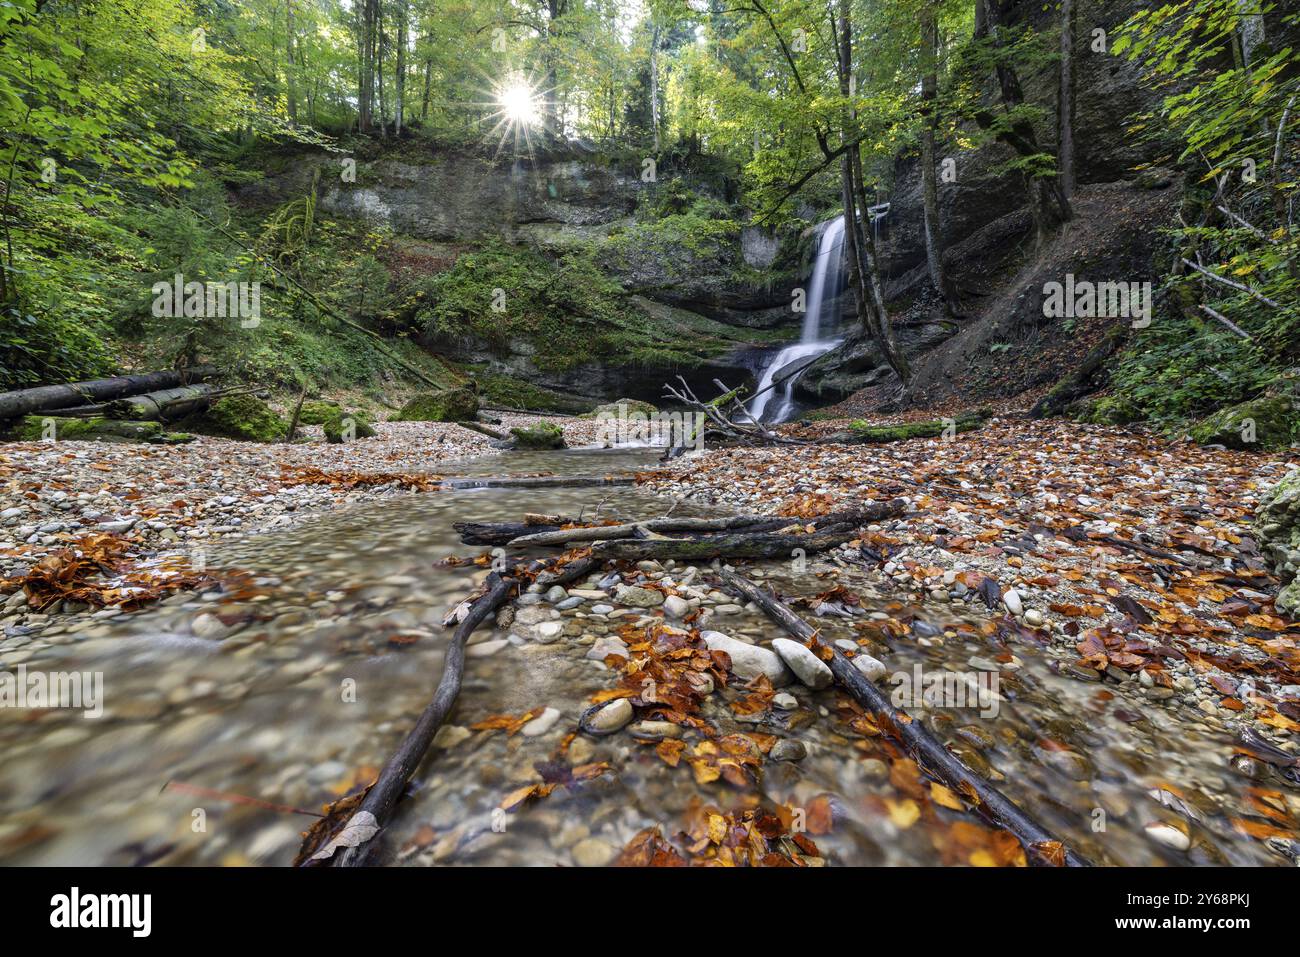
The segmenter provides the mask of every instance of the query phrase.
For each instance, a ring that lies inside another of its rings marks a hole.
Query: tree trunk
[[[409,10],[407,0],[402,0],[398,7],[398,13],[395,90],[395,135],[400,137],[402,130],[403,118],[405,106],[405,84],[407,33]]]
[[[653,147],[657,156],[661,148],[660,133],[658,66],[657,56],[660,33],[660,29],[657,24],[652,31],[649,62],[650,80],[651,112],[653,136]]]
[[[91,401],[105,402],[126,396],[173,387],[214,377],[218,372],[213,366],[203,366],[185,370],[173,370],[25,389],[0,394],[0,421],[28,414],[74,407]]]
[[[844,234],[850,250],[851,272],[855,287],[855,298],[860,318],[905,389],[910,381],[910,368],[893,339],[873,242],[869,229],[869,208],[861,181],[861,168],[859,150],[855,147],[846,152],[841,159],[842,202],[845,219]],[[849,97],[852,87],[852,32],[850,0],[839,0],[837,47],[837,65],[841,95]],[[850,106],[847,135],[851,135],[856,126],[856,112]]]
[[[296,65],[294,45],[294,19],[293,0],[285,0],[286,38],[285,44],[286,52],[286,74],[287,108],[289,119],[291,125],[297,125],[297,112]]]
[[[1076,178],[1075,163],[1075,148],[1073,132],[1073,117],[1075,106],[1074,63],[1075,0],[1062,0],[1061,15],[1060,74],[1058,112],[1058,161],[1060,186],[1067,200],[1073,197]]]
[[[943,261],[944,248],[938,202],[936,140],[937,118],[937,74],[938,40],[937,15],[931,3],[922,10],[921,30],[924,67],[921,94],[921,108],[923,119],[921,135],[924,221],[924,231],[928,269],[933,287],[944,303],[946,315],[956,319],[961,312],[955,290],[948,276]]]

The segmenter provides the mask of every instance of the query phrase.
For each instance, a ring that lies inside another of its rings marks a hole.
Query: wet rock
[[[680,738],[684,731],[679,725],[666,721],[640,721],[631,725],[628,730],[635,737],[645,740],[660,740],[664,738]]]
[[[621,586],[616,593],[616,600],[625,605],[636,608],[647,608],[658,607],[664,603],[665,597],[663,593],[656,590],[639,586]]]
[[[770,760],[774,762],[797,762],[807,756],[807,747],[799,740],[786,738],[778,741],[773,746],[769,755]]]
[[[791,711],[795,710],[800,706],[796,696],[783,692],[775,695],[773,699],[773,703],[776,708],[787,711]]]
[[[1186,851],[1190,846],[1190,839],[1188,835],[1178,828],[1172,825],[1157,821],[1145,825],[1144,830],[1147,836],[1158,844],[1180,851]]]
[[[598,838],[587,838],[576,843],[573,847],[571,852],[575,863],[581,867],[602,867],[607,865],[614,859],[618,852],[617,848],[605,841]]]
[[[629,658],[629,650],[625,642],[618,637],[610,636],[601,636],[588,651],[585,657],[592,660],[603,662],[608,655],[617,655],[625,658]]]
[[[1004,605],[1011,614],[1017,616],[1023,613],[1023,606],[1021,598],[1018,592],[1014,589],[1009,589],[1003,594],[1002,599]]]
[[[584,717],[582,729],[590,733],[602,735],[614,733],[629,723],[635,714],[629,699],[623,698],[605,704],[589,712]]]
[[[557,709],[550,707],[546,707],[542,714],[525,724],[521,730],[522,734],[527,737],[537,737],[543,735],[552,729],[561,716],[561,712]]]
[[[691,608],[688,602],[679,596],[673,595],[666,598],[664,602],[663,607],[666,616],[676,619],[681,619],[690,613]]]
[[[469,646],[466,650],[466,654],[468,658],[482,658],[490,656],[505,648],[509,643],[507,639],[495,639]]]
[[[815,689],[827,687],[833,680],[833,675],[829,668],[806,646],[787,638],[777,638],[772,641],[772,647],[803,684]]]
[[[472,732],[464,727],[453,725],[443,725],[436,733],[432,742],[435,747],[446,749],[454,748],[472,736]]]
[[[557,604],[564,601],[569,597],[568,592],[562,587],[557,585],[550,588],[545,594],[545,601],[553,604]]]
[[[886,675],[887,669],[883,663],[869,654],[859,653],[852,660],[853,666],[872,682],[878,681]]]
[[[710,650],[720,650],[726,652],[731,658],[733,672],[739,677],[748,680],[765,674],[775,687],[782,687],[790,683],[794,677],[780,657],[774,652],[743,642],[717,631],[705,631],[700,634]]]

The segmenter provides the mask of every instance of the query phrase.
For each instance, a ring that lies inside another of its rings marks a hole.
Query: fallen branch
[[[991,415],[986,410],[975,414],[957,418],[905,423],[889,426],[873,426],[853,428],[846,432],[837,432],[820,440],[820,444],[834,444],[883,443],[914,438],[933,438],[948,435],[950,428],[954,434],[980,429]]]
[[[507,599],[524,578],[524,574],[502,575],[494,571],[488,577],[481,592],[470,604],[464,618],[457,627],[448,646],[442,675],[432,698],[409,733],[386,763],[362,802],[335,836],[306,861],[306,865],[350,867],[363,865],[370,854],[370,841],[385,826],[404,790],[456,700],[463,680],[466,644],[472,632]],[[585,575],[593,563],[589,557],[573,561],[546,577],[545,584],[561,584]],[[545,563],[538,561],[524,567],[525,574],[545,570]]]
[[[984,779],[969,769],[941,744],[923,725],[892,705],[885,693],[854,666],[849,658],[832,645],[823,645],[832,655],[827,663],[837,682],[861,705],[873,714],[884,731],[897,739],[911,756],[952,790],[963,796],[989,821],[1013,834],[1022,844],[1030,861],[1036,864],[1065,864],[1069,866],[1087,866],[1088,862],[1055,838],[1037,822]],[[729,590],[758,605],[768,616],[796,639],[806,644],[816,638],[817,632],[777,598],[740,575],[723,569],[720,578]]]
[[[1199,307],[1201,310],[1224,326],[1236,335],[1247,341],[1252,341],[1252,337],[1240,327],[1234,323],[1221,313],[1206,305],[1200,303]]]
[[[0,394],[0,420],[16,418],[25,415],[84,405],[92,401],[100,403],[153,390],[171,388],[214,377],[218,373],[214,366],[201,366],[186,370],[172,370],[24,389]]]
[[[584,527],[537,530],[507,541],[513,547],[554,546],[572,543],[603,541],[635,537],[647,533],[701,533],[743,530],[749,532],[773,531],[793,525],[810,524],[804,520],[790,517],[759,515],[739,515],[722,518],[663,518],[612,525],[593,525]],[[897,499],[887,502],[872,502],[851,513],[837,513],[814,520],[811,524],[818,526],[852,523],[862,524],[901,514],[905,508],[902,500]]]
[[[1203,276],[1229,287],[1245,293],[1262,302],[1274,308],[1282,308],[1277,302],[1249,286],[1227,278],[1211,271],[1189,259],[1183,257],[1182,262]]]
[[[635,484],[635,478],[630,476],[623,477],[611,476],[596,477],[574,476],[541,476],[516,478],[510,477],[457,477],[444,479],[442,486],[444,490],[461,490],[486,488],[523,489],[546,488],[572,488],[622,486],[629,486]]]
[[[468,430],[490,438],[496,441],[506,441],[510,439],[510,435],[496,431],[477,421],[463,420],[454,422],[454,424]]]
[[[808,554],[829,550],[858,537],[858,524],[836,526],[808,534],[749,533],[745,532],[676,539],[622,539],[599,542],[593,546],[593,553],[603,559],[642,560],[663,561],[667,559],[700,562],[716,559],[790,559],[799,549]]]

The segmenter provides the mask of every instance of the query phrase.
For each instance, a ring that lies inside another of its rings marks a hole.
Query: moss
[[[620,406],[625,407],[627,414],[640,414],[646,416],[655,416],[658,411],[654,405],[645,401],[627,398],[623,398],[599,406],[591,412],[580,417],[585,418],[596,418],[620,415]]]
[[[1287,447],[1300,438],[1300,419],[1293,399],[1285,395],[1272,395],[1238,404],[1216,412],[1195,425],[1191,431],[1192,438],[1200,444],[1220,444],[1234,449],[1255,450]]]
[[[271,442],[283,439],[287,431],[287,423],[271,409],[267,403],[251,395],[234,395],[221,398],[206,411],[185,419],[183,424],[186,429],[197,433],[246,441]]]
[[[889,426],[871,426],[860,420],[851,423],[850,428],[856,440],[866,442],[889,442],[915,438],[930,438],[942,436],[951,425],[959,433],[973,430],[981,427],[989,416],[987,410],[970,415],[966,415],[954,420],[946,419],[912,422]]]
[[[46,437],[46,422],[52,422],[54,426],[54,439],[61,441],[149,441],[163,434],[161,423],[149,421],[125,421],[96,416],[84,418],[30,415],[24,417],[17,431],[18,439],[22,441],[43,441]]]
[[[323,425],[331,418],[339,414],[341,410],[337,403],[329,400],[312,400],[303,403],[299,417],[299,423],[307,425]]]
[[[552,423],[539,423],[532,426],[521,428],[517,427],[510,430],[515,437],[517,448],[546,450],[553,449],[562,449],[567,447],[565,442],[562,428]]]
[[[405,404],[391,421],[428,421],[445,422],[474,419],[479,407],[477,392],[469,388],[458,388],[418,394]]]
[[[475,372],[480,388],[480,394],[485,403],[509,408],[543,412],[559,412],[572,414],[589,412],[592,402],[550,390],[511,376],[481,372]]]
[[[364,412],[346,412],[340,408],[334,408],[322,423],[327,442],[334,444],[342,443],[350,428],[352,440],[373,437],[377,434]]]
[[[1256,516],[1254,531],[1262,553],[1270,562],[1274,572],[1282,582],[1289,582],[1280,592],[1275,602],[1278,610],[1295,617],[1300,610],[1300,578],[1295,577],[1300,570],[1300,468],[1290,472],[1277,484],[1264,494]]]
[[[1142,420],[1144,416],[1139,408],[1124,396],[1112,395],[1096,399],[1082,400],[1072,405],[1068,411],[1070,418],[1083,423],[1101,425],[1125,425]]]

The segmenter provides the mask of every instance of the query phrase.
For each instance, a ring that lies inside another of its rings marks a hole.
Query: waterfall
[[[844,225],[843,217],[836,217],[827,223],[817,242],[800,341],[777,352],[762,372],[749,413],[754,420],[778,423],[788,417],[794,407],[793,388],[804,366],[840,343],[838,338],[822,338],[823,318],[823,304],[828,299],[835,300],[841,288],[841,253]],[[791,373],[776,388],[768,389],[779,373],[791,366]]]

